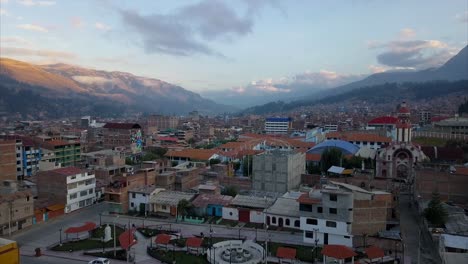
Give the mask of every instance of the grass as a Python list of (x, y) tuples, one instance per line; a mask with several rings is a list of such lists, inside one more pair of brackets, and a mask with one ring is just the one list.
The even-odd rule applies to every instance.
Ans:
[(424, 146), (436, 146), (441, 147), (446, 146), (448, 140), (447, 139), (433, 138), (422, 137), (418, 137), (412, 139), (413, 142)]
[(147, 238), (155, 236), (162, 233), (167, 234), (173, 234), (177, 232), (171, 232), (171, 231), (156, 229), (152, 228), (148, 228), (144, 227), (146, 228), (137, 228), (137, 232), (138, 231)]
[[(313, 262), (314, 258), (316, 254), (313, 250), (313, 247), (298, 245), (283, 244), (274, 242), (269, 242), (268, 245), (268, 251), (272, 254), (270, 255), (276, 256), (276, 252), (279, 247), (285, 247), (294, 248), (297, 250), (296, 253), (296, 258), (302, 261), (309, 262)], [(320, 249), (319, 247), (317, 256), (322, 260), (322, 256), (320, 252), (321, 248)], [(265, 243), (261, 243), (262, 245)]]
[(176, 263), (180, 263), (201, 264), (205, 264), (209, 263), (207, 260), (205, 255), (202, 255), (198, 256), (186, 253), (187, 252), (178, 251), (172, 252), (174, 251), (168, 251), (152, 249), (148, 249), (148, 254), (164, 263), (173, 263), (173, 259), (175, 256), (175, 259)]
[[(61, 245), (57, 245), (50, 250), (57, 251), (68, 251), (85, 250), (98, 249), (103, 247), (103, 243), (99, 240), (103, 237), (104, 233), (104, 227), (100, 227), (91, 232), (91, 237), (86, 239), (75, 241), (69, 241)], [(116, 226), (115, 230), (117, 239), (116, 240), (116, 245), (120, 247), (120, 241), (119, 243), (118, 238), (124, 231), (121, 227)], [(114, 239), (104, 243), (104, 248), (114, 247)], [(113, 236), (113, 227), (112, 231), (111, 235)]]
[(98, 257), (113, 259), (121, 260), (126, 261), (126, 251), (122, 249), (116, 251), (116, 255), (114, 258), (114, 251), (109, 251), (102, 253), (103, 252), (86, 253), (83, 255), (88, 255)]

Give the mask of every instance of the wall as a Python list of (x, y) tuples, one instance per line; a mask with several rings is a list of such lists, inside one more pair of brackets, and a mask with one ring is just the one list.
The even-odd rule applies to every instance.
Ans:
[(11, 264), (18, 264), (20, 263), (20, 259), (19, 250), (17, 243), (14, 241), (1, 238), (0, 239), (0, 263)]
[(451, 201), (458, 204), (464, 204), (468, 203), (468, 192), (466, 191), (468, 188), (468, 176), (456, 172), (452, 173), (435, 168), (427, 168), (425, 169), (420, 169), (415, 172), (415, 193), (421, 195), (423, 200), (430, 200), (434, 191), (437, 191), (443, 201)]
[(222, 217), (223, 219), (232, 220), (238, 221), (239, 219), (239, 213), (237, 208), (225, 207), (223, 207), (222, 213)]
[(16, 173), (16, 140), (8, 140), (6, 141), (0, 140), (0, 181), (9, 180), (17, 180)]
[(265, 218), (264, 213), (262, 211), (250, 210), (250, 222), (255, 223), (262, 223), (263, 225)]
[(371, 235), (376, 234), (380, 231), (385, 231), (386, 229), (387, 218), (388, 210), (391, 206), (392, 202), (391, 194), (388, 199), (378, 200), (355, 200), (354, 203), (353, 215), (352, 232), (353, 235), (360, 235), (364, 234)]
[[(344, 245), (350, 247), (354, 246), (353, 245), (353, 237), (351, 236), (338, 235), (332, 234), (328, 234), (328, 243), (326, 244), (333, 244)], [(313, 237), (309, 238), (310, 237), (306, 237), (306, 233), (304, 231), (303, 236), (303, 241), (306, 243), (315, 244), (315, 239), (318, 238), (318, 240), (317, 244), (319, 245), (323, 245), (324, 243), (324, 233), (320, 231), (316, 232), (313, 232)]]
[[(145, 194), (139, 193), (129, 192), (129, 210), (140, 212), (140, 204), (148, 204), (149, 197), (150, 196)], [(132, 208), (132, 204), (133, 202), (134, 206)], [(135, 198), (132, 197), (135, 195)]]

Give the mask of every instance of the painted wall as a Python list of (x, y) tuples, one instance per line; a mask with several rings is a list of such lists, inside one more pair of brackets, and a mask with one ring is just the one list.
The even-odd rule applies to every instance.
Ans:
[(222, 212), (222, 217), (223, 219), (232, 220), (238, 221), (239, 219), (239, 213), (237, 208), (225, 207), (223, 207)]

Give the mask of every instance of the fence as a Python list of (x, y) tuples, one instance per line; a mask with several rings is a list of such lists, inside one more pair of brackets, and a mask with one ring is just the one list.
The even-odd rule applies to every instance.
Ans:
[(419, 131), (414, 131), (412, 136), (414, 137), (412, 138), (419, 137), (437, 138), (444, 139), (464, 140), (468, 140), (468, 135), (456, 134), (445, 133), (439, 132)]

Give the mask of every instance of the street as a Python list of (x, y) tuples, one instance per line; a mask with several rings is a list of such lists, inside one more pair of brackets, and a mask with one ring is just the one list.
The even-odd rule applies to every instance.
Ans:
[[(421, 263), (428, 264), (434, 263), (435, 264), (440, 263), (440, 259), (437, 253), (437, 251), (427, 231), (421, 229), (420, 218), (417, 208), (415, 208), (414, 203), (410, 208), (410, 199), (409, 195), (400, 195), (400, 200), (399, 204), (400, 212), (400, 227), (405, 246), (405, 255), (411, 256), (412, 263)], [(418, 248), (421, 248), (420, 257), (420, 262), (418, 262)]]
[[(115, 222), (121, 225), (133, 225), (138, 226), (169, 225), (173, 228), (181, 230), (181, 235), (185, 237), (203, 234), (208, 237), (210, 233), (210, 225), (198, 225), (183, 223), (177, 223), (150, 218), (145, 219), (126, 216), (124, 215), (106, 215), (107, 204), (100, 203), (45, 222), (30, 227), (18, 233), (12, 235), (11, 239), (16, 240), (20, 247), (23, 263), (63, 263), (63, 258), (60, 262), (60, 254), (82, 260), (76, 263), (83, 263), (92, 259), (94, 257), (77, 255), (78, 253), (58, 253), (50, 251), (45, 252), (47, 247), (60, 241), (60, 230), (62, 230), (62, 239), (65, 239), (64, 230), (72, 226), (79, 226), (88, 221), (107, 223), (111, 224)], [(294, 234), (287, 232), (266, 231), (261, 229), (256, 230), (214, 225), (212, 225), (213, 236), (223, 237), (231, 237), (235, 238), (239, 236), (252, 240), (264, 240), (267, 236), (270, 241), (292, 244), (303, 244), (301, 231)], [(137, 232), (138, 242), (131, 250), (134, 250), (137, 263), (157, 263), (157, 261), (146, 254), (146, 248), (151, 242), (147, 239)], [(34, 253), (34, 249), (40, 247), (47, 256), (43, 256), (38, 258), (31, 257)], [(74, 263), (72, 259), (66, 261)], [(104, 213), (100, 218), (99, 213)]]

